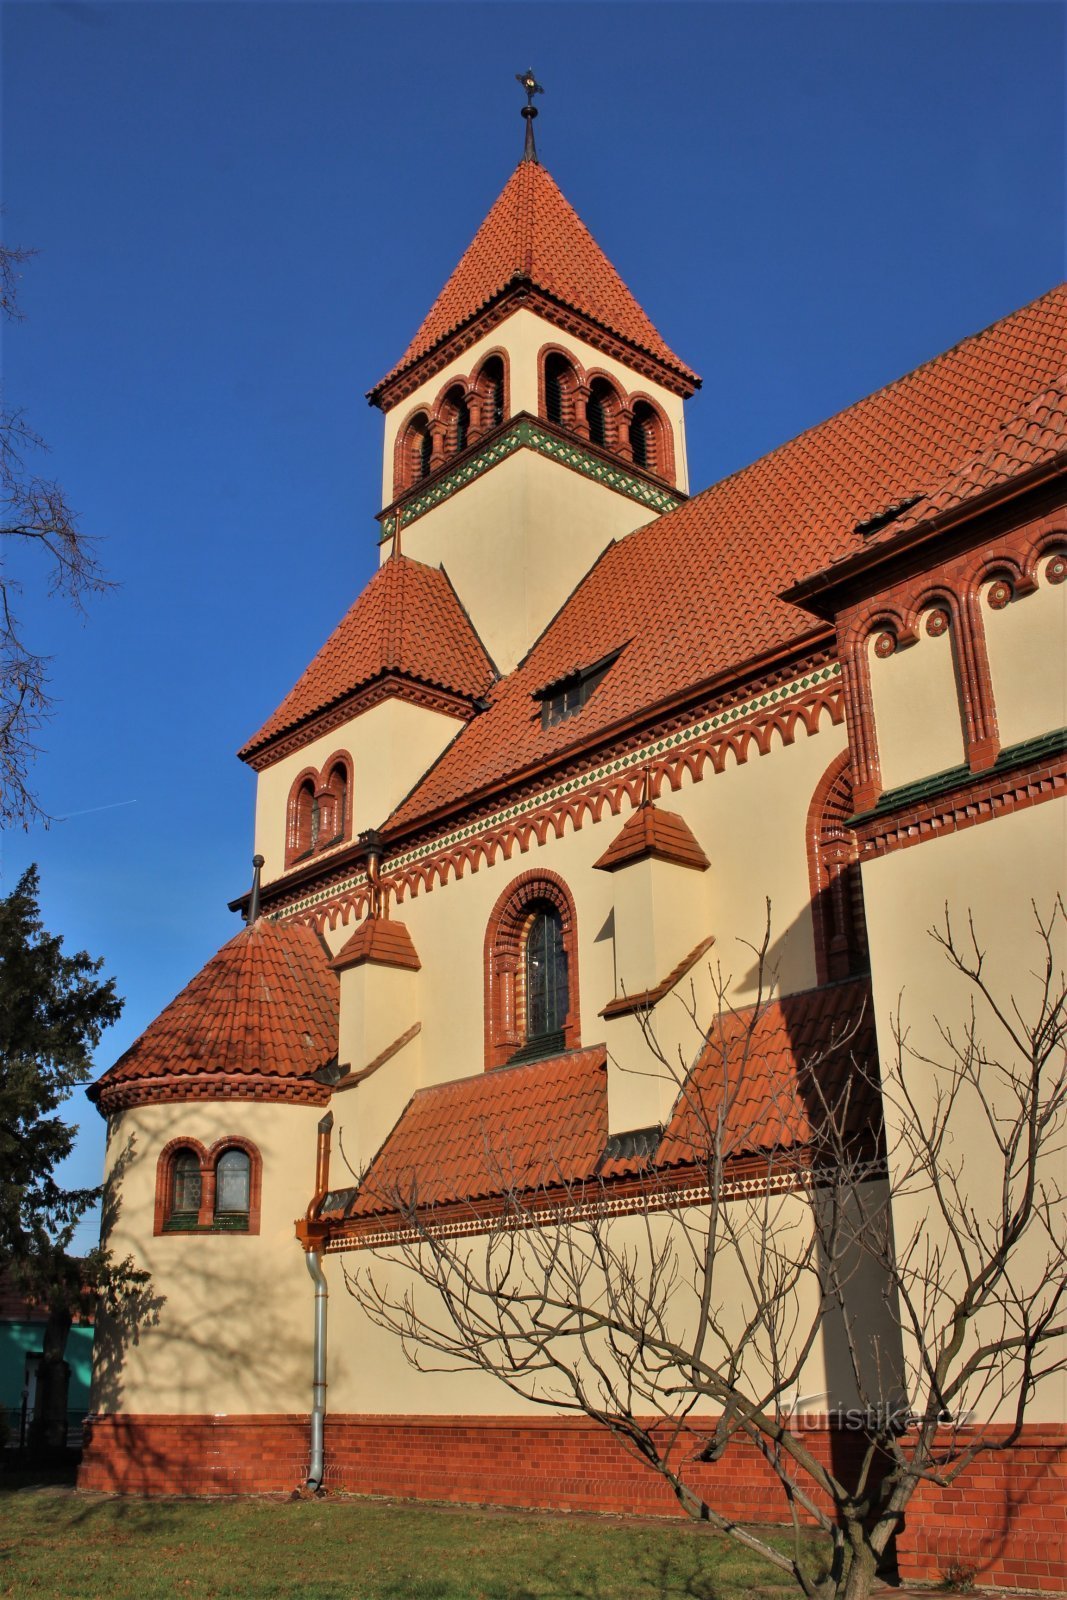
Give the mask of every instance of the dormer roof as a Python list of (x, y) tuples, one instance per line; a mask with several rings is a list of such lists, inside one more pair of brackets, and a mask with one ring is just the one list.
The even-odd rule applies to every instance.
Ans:
[(374, 682), (389, 677), (397, 679), (394, 691), (402, 697), (405, 683), (427, 685), (471, 704), (486, 693), (497, 673), (444, 571), (398, 554), (383, 563), (279, 707), (238, 753), (247, 761), (273, 741)]
[(700, 380), (671, 350), (544, 167), (533, 161), (524, 161), (516, 168), (396, 366), (368, 394), (378, 404), (384, 389), (508, 291), (532, 287), (673, 371), (690, 392)]

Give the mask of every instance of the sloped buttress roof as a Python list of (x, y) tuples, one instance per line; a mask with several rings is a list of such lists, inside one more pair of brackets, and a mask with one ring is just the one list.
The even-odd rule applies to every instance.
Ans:
[[(610, 547), (518, 667), (489, 693), (489, 712), (473, 720), (390, 820), (391, 829), (412, 825), (559, 756), (569, 749), (713, 678), (726, 681), (749, 661), (799, 643), (817, 627), (810, 615), (778, 597), (800, 579), (865, 547), (857, 525), (919, 492), (932, 493), (971, 458), (982, 454), (1041, 395), (1040, 415), (1019, 424), (1025, 435), (1048, 427), (1060, 376), (1067, 368), (1067, 283), (776, 450)], [(582, 709), (554, 726), (543, 728), (535, 692), (580, 667), (621, 649), (621, 653)], [(1014, 449), (1025, 458), (1022, 438)]]
[(471, 700), (483, 695), (497, 675), (445, 572), (401, 555), (390, 558), (379, 568), (279, 707), (238, 753), (244, 759), (275, 738), (363, 686), (388, 673), (396, 673)]
[[(516, 1194), (637, 1175), (645, 1163), (611, 1158), (608, 1143), (606, 1051), (599, 1045), (545, 1061), (502, 1068), (420, 1090), (413, 1096), (357, 1190), (335, 1192), (326, 1220), (386, 1218), (401, 1204), (427, 1208), (482, 1202)], [(852, 1075), (854, 1059), (872, 1072), (877, 1062), (869, 980), (859, 978), (728, 1013), (712, 1024), (706, 1049), (694, 1067), (647, 1162), (661, 1171), (690, 1165), (708, 1150), (693, 1109), (698, 1106), (710, 1124), (725, 1114), (728, 1155), (733, 1158), (802, 1146), (812, 1138), (823, 1100), (834, 1106)], [(857, 1131), (870, 1116), (874, 1099), (868, 1082), (848, 1102), (850, 1126)]]
[(523, 161), (514, 171), (398, 363), (371, 392), (372, 396), (460, 327), (515, 281), (526, 281), (674, 369), (692, 384), (700, 381), (671, 350), (544, 167), (537, 162)]
[(138, 1099), (195, 1099), (205, 1092), (212, 1097), (271, 1098), (306, 1083), (312, 1073), (336, 1058), (339, 990), (327, 947), (312, 929), (298, 924), (275, 924), (262, 917), (236, 935), (218, 951), (93, 1087), (93, 1096), (106, 1111), (109, 1101), (122, 1104), (134, 1091)]

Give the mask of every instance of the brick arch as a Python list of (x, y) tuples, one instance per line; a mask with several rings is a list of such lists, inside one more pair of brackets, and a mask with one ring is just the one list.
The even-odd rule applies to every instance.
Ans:
[(257, 1144), (242, 1134), (226, 1134), (215, 1140), (207, 1153), (210, 1164), (210, 1199), (211, 1215), (214, 1220), (215, 1188), (215, 1175), (219, 1158), (229, 1150), (238, 1149), (248, 1155), (250, 1164), (249, 1179), (249, 1204), (247, 1229), (218, 1230), (254, 1234), (258, 1234), (260, 1230), (262, 1187), (262, 1158)]
[(847, 748), (832, 760), (815, 789), (807, 814), (806, 839), (817, 976), (820, 985), (869, 970), (869, 962), (858, 843), (847, 821), (854, 811), (850, 753)]
[[(488, 384), (483, 370), (490, 361), (496, 359), (501, 362), (503, 374), (502, 407), (502, 420), (507, 421), (511, 414), (511, 366), (508, 352), (502, 346), (488, 350), (480, 360), (469, 381), (467, 387), (472, 407), (472, 437), (480, 437), (496, 426), (486, 411), (489, 395)], [(478, 414), (474, 417), (475, 407)]]
[(425, 425), (425, 431), (429, 434), (432, 417), (431, 409), (424, 403), (420, 403), (406, 416), (395, 437), (393, 463), (393, 496), (397, 498), (421, 480), (422, 475), (414, 455), (416, 430), (415, 424), (421, 420)]
[(485, 1069), (503, 1066), (525, 1042), (523, 1023), (518, 1014), (517, 979), (522, 958), (524, 934), (532, 912), (538, 904), (550, 904), (559, 914), (568, 971), (568, 1011), (564, 1023), (564, 1049), (574, 1049), (580, 1046), (580, 1025), (577, 916), (571, 892), (562, 877), (548, 870), (534, 870), (519, 875), (499, 896), (488, 921), (483, 953), (485, 1009)]
[(588, 437), (585, 408), (585, 393), (587, 386), (585, 370), (572, 351), (557, 343), (548, 343), (539, 348), (537, 360), (538, 386), (538, 414), (548, 421), (546, 370), (548, 359), (553, 356), (561, 357), (566, 363), (573, 380), (564, 393), (562, 425), (583, 437)]
[(209, 1153), (203, 1144), (195, 1138), (179, 1136), (170, 1140), (161, 1150), (157, 1159), (155, 1188), (153, 1233), (158, 1236), (168, 1231), (166, 1225), (170, 1219), (174, 1161), (178, 1154), (184, 1151), (192, 1152), (199, 1159), (201, 1176), (201, 1214), (203, 1213), (204, 1179), (209, 1166)]
[(638, 390), (628, 394), (627, 404), (631, 413), (639, 404), (648, 406), (655, 415), (657, 426), (652, 466), (643, 469), (672, 485), (676, 484), (676, 470), (674, 440), (674, 430), (662, 406), (645, 391)]

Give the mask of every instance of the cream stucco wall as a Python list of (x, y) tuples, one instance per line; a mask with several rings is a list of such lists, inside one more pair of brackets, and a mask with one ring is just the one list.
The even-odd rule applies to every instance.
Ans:
[[(485, 1372), (414, 1370), (395, 1336), (369, 1322), (346, 1290), (343, 1273), (373, 1273), (377, 1283), (395, 1297), (411, 1290), (421, 1317), (442, 1320), (433, 1293), (417, 1281), (408, 1266), (382, 1252), (361, 1252), (326, 1258), (325, 1268), (330, 1286), (331, 1349), (329, 1378), (331, 1406), (338, 1411), (368, 1414), (529, 1414), (536, 1407)], [(734, 1202), (731, 1209), (741, 1242), (737, 1251), (725, 1240), (713, 1258), (710, 1295), (730, 1347), (736, 1349), (752, 1307), (752, 1283), (758, 1276), (759, 1224), (768, 1220), (783, 1251), (799, 1255), (811, 1232), (811, 1217), (802, 1198), (786, 1194), (750, 1203)], [(706, 1220), (695, 1208), (679, 1216), (617, 1217), (605, 1224), (613, 1249), (630, 1252), (637, 1271), (646, 1278), (653, 1261), (662, 1272), (668, 1250), (679, 1257), (679, 1272), (667, 1306), (666, 1329), (681, 1340), (691, 1335), (696, 1314), (690, 1246), (701, 1238)], [(827, 1316), (788, 1399), (802, 1412), (813, 1413), (855, 1404), (857, 1396), (843, 1330), (836, 1316)], [(894, 1373), (893, 1333), (886, 1320), (875, 1280), (863, 1269), (850, 1286), (856, 1333), (870, 1354), (877, 1342), (887, 1355), (880, 1373), (869, 1360), (864, 1376), (872, 1402), (891, 1391)], [(818, 1292), (812, 1277), (802, 1281), (796, 1300), (797, 1329), (804, 1329), (818, 1317)], [(744, 1365), (753, 1387), (766, 1383), (766, 1369), (752, 1348)], [(456, 1245), (474, 1252), (475, 1272), (484, 1272), (484, 1239)], [(530, 1263), (515, 1279), (532, 1286), (542, 1280)], [(594, 1304), (599, 1280), (590, 1272), (584, 1299)], [(559, 1399), (547, 1376), (541, 1394)], [(613, 1370), (609, 1352), (602, 1350), (606, 1372)], [(570, 1358), (581, 1363), (581, 1351), (571, 1346)], [(556, 1351), (566, 1359), (569, 1347), (561, 1342)], [(424, 1354), (424, 1363), (433, 1368), (434, 1356)], [(519, 1240), (517, 1251), (531, 1250)]]
[[(1013, 998), (1028, 1016), (1038, 998), (1044, 954), (1036, 936), (1032, 899), (1046, 917), (1067, 879), (1067, 805), (1052, 801), (882, 856), (862, 867), (879, 1040), (891, 1085), (897, 1008), (911, 1050), (941, 1063), (950, 1059), (938, 1024), (950, 1026), (957, 1040), (965, 1037), (974, 990), (944, 959), (928, 930), (945, 927), (946, 906), (958, 939), (969, 944), (968, 918), (973, 917), (975, 935), (986, 956), (986, 972), (998, 1000), (1010, 1017)], [(958, 1170), (963, 1194), (971, 1198), (978, 1214), (992, 1214), (998, 1203), (997, 1173), (1003, 1166), (973, 1094), (964, 1092), (942, 1155), (946, 1173)], [(894, 1211), (898, 1249), (913, 1235), (922, 1239), (924, 1249), (946, 1245), (928, 1187), (898, 1198)], [(980, 1079), (996, 1103), (1007, 1105), (995, 1063), (1019, 1059), (979, 998), (977, 1005), (978, 1035), (990, 1053)], [(922, 1120), (929, 1126), (938, 1074), (909, 1055), (908, 1079)], [(1067, 1378), (1062, 1375), (1030, 1406), (1029, 1421), (1067, 1419)], [(1036, 1285), (1044, 1280), (1044, 1254), (1039, 1239), (1022, 1257), (1019, 1276)], [(904, 1166), (903, 1151), (893, 1139), (902, 1119), (889, 1105), (892, 1169), (898, 1180)], [(1047, 1168), (1062, 1191), (1067, 1182), (1063, 1153), (1058, 1139)], [(949, 1251), (936, 1273), (944, 1288), (955, 1282)], [(1067, 954), (1060, 923), (1059, 968), (1062, 973)]]
[[(106, 1318), (98, 1333), (92, 1406), (104, 1412), (223, 1413), (286, 1412), (308, 1410), (309, 1373), (310, 1283), (292, 1225), (313, 1196), (315, 1168), (315, 1130), (323, 1109), (234, 1101), (223, 1104), (202, 1103), (146, 1106), (112, 1116), (105, 1165), (117, 1212), (107, 1241), (119, 1261), (128, 1254), (151, 1275), (150, 1294), (159, 1301), (156, 1326), (143, 1327), (115, 1367)], [(223, 1135), (240, 1135), (254, 1142), (263, 1160), (260, 1234), (152, 1234), (158, 1154), (172, 1140), (188, 1136), (209, 1147)]]
[(874, 721), (883, 789), (889, 790), (960, 764), (964, 758), (963, 731), (950, 630), (933, 637), (926, 632), (926, 617), (921, 618), (917, 642), (882, 659), (875, 653), (873, 637), (868, 646)]
[(594, 369), (616, 379), (625, 393), (645, 394), (660, 405), (672, 428), (676, 469), (676, 486), (688, 493), (688, 476), (682, 399), (613, 358), (603, 354), (579, 338), (561, 330), (528, 310), (519, 309), (386, 414), (384, 421), (382, 504), (389, 505), (394, 498), (393, 481), (395, 447), (397, 436), (416, 412), (432, 409), (443, 392), (456, 380), (471, 376), (490, 353), (505, 353), (510, 371), (510, 416), (524, 411), (536, 417), (539, 413), (538, 352), (547, 344), (570, 350), (586, 370)]
[(352, 758), (352, 828), (345, 842), (349, 842), (363, 830), (380, 826), (403, 797), (464, 725), (457, 719), (393, 697), (374, 706), (333, 731), (315, 739), (257, 774), (255, 850), (264, 856), (264, 882), (280, 877), (284, 870), (288, 802), (293, 783), (305, 768), (319, 769), (334, 753), (347, 752)]
[[(416, 1074), (410, 1050), (386, 1064), (365, 1083), (337, 1097), (335, 1105), (346, 1146), (359, 1166), (371, 1161), (382, 1139), (382, 1117), (362, 1108), (385, 1103), (400, 1110), (414, 1087), (469, 1076), (484, 1071), (484, 940), (490, 916), (499, 896), (521, 873), (547, 869), (563, 877), (576, 903), (579, 947), (579, 988), (582, 1043), (605, 1042), (626, 1068), (643, 1066), (639, 1029), (632, 1017), (607, 1022), (598, 1014), (619, 992), (615, 943), (620, 934), (616, 901), (621, 876), (593, 868), (630, 813), (625, 804), (618, 818), (609, 813), (527, 849), (393, 906), (392, 915), (407, 925), (423, 967), (415, 980), (415, 1010), (421, 1026)], [(844, 744), (844, 730), (824, 717), (817, 736), (807, 736), (800, 724), (794, 744), (784, 747), (776, 737), (767, 756), (759, 757), (753, 744), (748, 761), (739, 767), (730, 758), (721, 774), (707, 764), (700, 784), (686, 778), (678, 792), (664, 791), (657, 804), (684, 817), (712, 864), (706, 874), (676, 869), (676, 917), (661, 919), (658, 945), (647, 959), (657, 961), (657, 982), (701, 939), (713, 933), (717, 943), (687, 981), (699, 984), (701, 1005), (711, 1005), (711, 968), (716, 969), (735, 1004), (755, 999), (757, 976), (751, 948), (763, 938), (769, 899), (772, 925), (766, 988), (790, 992), (816, 983), (805, 836), (807, 810), (817, 782)], [(671, 1056), (692, 1033), (677, 995), (662, 1002), (656, 1016)], [(636, 1127), (655, 1120), (630, 1104), (635, 1078), (619, 1075), (616, 1091), (626, 1102), (612, 1113), (612, 1126)], [(354, 931), (354, 921), (328, 934), (335, 949)], [(342, 1036), (357, 1024), (342, 1014)], [(394, 1037), (408, 1025), (398, 1021)]]
[(995, 611), (984, 602), (982, 610), (1000, 741), (1003, 747), (1067, 726), (1067, 584), (1049, 585), (1043, 569), (1037, 591)]
[(403, 530), (404, 554), (430, 565), (444, 567), (488, 652), (501, 672), (512, 670), (603, 550), (652, 518), (648, 508), (529, 450), (522, 448)]

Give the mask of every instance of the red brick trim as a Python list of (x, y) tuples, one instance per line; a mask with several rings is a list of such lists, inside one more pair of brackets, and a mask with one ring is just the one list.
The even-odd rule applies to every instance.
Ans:
[(686, 370), (668, 365), (527, 282), (517, 282), (505, 288), (493, 302), (473, 315), (467, 323), (402, 371), (368, 391), (368, 399), (387, 413), (518, 310), (526, 309), (566, 333), (581, 340), (684, 399), (696, 391), (700, 380)]
[[(507, 1416), (371, 1415), (333, 1413), (325, 1422), (326, 1487), (335, 1491), (416, 1500), (660, 1517), (684, 1516), (666, 1484), (625, 1449), (606, 1429), (584, 1418), (523, 1414)], [(1050, 1594), (1067, 1591), (1067, 1551), (1062, 1532), (1067, 1513), (1067, 1427), (1032, 1423), (1011, 1448), (979, 1457), (950, 1490), (923, 1483), (914, 1495), (896, 1544), (904, 1581), (943, 1580), (953, 1562), (974, 1568), (978, 1583), (1026, 1587)], [(309, 1443), (306, 1415), (118, 1414), (87, 1417), (79, 1489), (149, 1495), (288, 1493), (306, 1479)], [(753, 1445), (736, 1437), (721, 1460), (692, 1466), (692, 1483), (723, 1514), (745, 1523), (782, 1524), (791, 1519), (780, 1485)], [(823, 1463), (845, 1473), (863, 1446), (863, 1435), (830, 1427), (822, 1417), (805, 1418), (804, 1440)]]
[(486, 1069), (504, 1065), (525, 1041), (519, 1011), (517, 981), (522, 955), (522, 936), (531, 908), (540, 901), (549, 903), (559, 912), (568, 970), (568, 1012), (564, 1024), (564, 1049), (580, 1049), (580, 1023), (577, 918), (573, 898), (564, 880), (550, 871), (530, 871), (517, 876), (501, 893), (488, 920), (483, 953)]
[(142, 1105), (175, 1104), (209, 1102), (258, 1102), (309, 1105), (323, 1105), (329, 1102), (330, 1090), (311, 1079), (272, 1077), (265, 1074), (236, 1074), (217, 1073), (178, 1078), (146, 1078), (100, 1084), (96, 1107), (103, 1116)]
[(833, 759), (817, 785), (810, 804), (806, 824), (806, 840), (817, 977), (819, 986), (867, 969), (867, 943), (859, 860), (859, 844), (847, 820), (855, 811), (851, 779), (850, 754), (848, 748)]
[(855, 826), (862, 861), (878, 858), (887, 853), (951, 833), (1064, 796), (1067, 791), (1067, 757), (1060, 756), (1001, 774), (971, 781), (950, 793), (918, 802), (882, 817), (866, 818)]
[[(242, 1135), (232, 1134), (219, 1138), (208, 1149), (194, 1137), (176, 1137), (167, 1143), (157, 1158), (153, 1232), (156, 1237), (165, 1234), (184, 1236), (204, 1233), (254, 1235), (260, 1232), (262, 1180), (262, 1158), (256, 1145)], [(243, 1229), (217, 1227), (214, 1215), (217, 1161), (224, 1151), (235, 1148), (245, 1151), (250, 1161), (250, 1181), (248, 1225)], [(170, 1214), (174, 1159), (180, 1151), (190, 1151), (197, 1155), (200, 1164), (201, 1184), (199, 1215), (195, 1227), (176, 1229), (166, 1227)], [(146, 1097), (150, 1104), (161, 1097), (155, 1095)]]
[(300, 725), (273, 739), (259, 749), (240, 758), (258, 773), (389, 698), (397, 698), (464, 721), (468, 720), (475, 714), (471, 701), (452, 691), (420, 682), (399, 673), (389, 672), (369, 684), (359, 686), (333, 705), (315, 713)]

